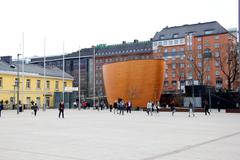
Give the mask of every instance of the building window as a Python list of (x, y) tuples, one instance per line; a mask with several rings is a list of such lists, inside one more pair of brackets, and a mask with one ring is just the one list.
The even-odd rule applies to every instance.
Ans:
[(213, 30), (205, 30), (204, 34), (205, 32), (205, 36), (206, 35), (212, 34), (213, 32)]
[(172, 74), (173, 79), (174, 78), (176, 77), (176, 73), (174, 71)]
[(200, 37), (198, 37), (197, 40), (199, 42), (203, 39)]
[(55, 90), (59, 90), (59, 81), (56, 81), (55, 84)]
[(165, 78), (168, 78), (168, 73), (166, 71), (165, 76)]
[(192, 72), (189, 72), (188, 74), (188, 78), (192, 78)]
[(46, 88), (49, 89), (50, 89), (50, 81), (48, 79), (46, 82)]
[(174, 42), (175, 45), (179, 44), (178, 43), (178, 39), (175, 39)]
[(209, 66), (207, 66), (206, 71), (208, 71), (208, 73), (211, 69), (211, 67)]
[(164, 39), (164, 35), (160, 35), (160, 38), (161, 40)]
[(167, 41), (166, 40), (162, 42), (164, 43), (162, 44), (167, 45)]
[(221, 79), (217, 79), (219, 80), (216, 80), (216, 84), (221, 85), (222, 84), (222, 80)]
[(30, 85), (30, 79), (27, 79), (26, 82), (26, 88), (30, 88), (31, 83)]
[(215, 71), (215, 75), (218, 76), (220, 76), (220, 72), (219, 71)]
[(173, 40), (169, 40), (169, 45), (173, 45)]
[(3, 85), (3, 79), (4, 78), (0, 77), (0, 87), (4, 86)]
[(201, 50), (202, 49), (202, 45), (200, 44), (198, 44), (197, 47), (198, 50)]
[(215, 52), (215, 56), (216, 58), (220, 56), (219, 52)]
[(213, 38), (216, 40), (220, 39), (219, 38), (219, 35), (217, 35)]
[(185, 67), (184, 63), (180, 63), (180, 68), (184, 68)]
[(41, 87), (41, 81), (39, 80), (37, 80), (37, 84), (36, 85), (37, 89), (40, 89)]
[(200, 62), (198, 62), (198, 67), (202, 67), (202, 63)]
[(164, 53), (167, 53), (168, 51), (167, 47), (165, 50), (164, 48)]
[(65, 88), (66, 86), (67, 88), (67, 82), (64, 82), (64, 90)]
[(180, 48), (180, 51), (184, 51), (184, 48)]
[(198, 58), (201, 59), (202, 58), (202, 54), (200, 53), (198, 53)]
[(216, 61), (215, 64), (216, 67), (219, 67), (220, 66), (220, 62), (218, 61)]
[(220, 44), (219, 46), (219, 43), (215, 43), (214, 46), (214, 48), (219, 48)]
[(176, 86), (177, 82), (176, 81), (172, 81), (172, 85), (175, 86)]
[(167, 87), (168, 87), (168, 81), (164, 81), (164, 86)]
[(184, 78), (184, 73), (182, 72), (180, 72), (180, 77), (183, 78)]
[(172, 65), (173, 70), (174, 69), (176, 69), (176, 64), (174, 62)]
[(206, 80), (210, 81), (211, 77), (210, 79), (210, 75), (207, 75), (206, 78)]
[(175, 33), (177, 34), (173, 34), (173, 38), (178, 38), (179, 34)]
[(172, 52), (176, 52), (176, 49), (174, 48), (173, 47)]

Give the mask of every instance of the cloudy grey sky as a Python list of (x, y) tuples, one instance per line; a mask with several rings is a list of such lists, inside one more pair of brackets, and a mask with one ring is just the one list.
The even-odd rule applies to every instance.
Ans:
[(0, 5), (0, 56), (11, 55), (15, 56), (20, 51), (22, 40), (22, 34), (24, 31), (24, 52), (26, 57), (39, 56), (43, 56), (43, 40), (46, 36), (46, 55), (54, 55), (63, 53), (63, 40), (65, 45), (65, 52), (72, 52), (78, 50), (79, 46), (82, 48), (98, 44), (115, 44), (124, 41), (128, 42), (137, 39), (141, 41), (148, 40), (154, 36), (155, 32), (160, 31), (163, 27), (170, 26), (175, 26), (200, 22), (217, 21), (227, 29), (237, 27), (238, 21), (238, 0), (1, 0)]

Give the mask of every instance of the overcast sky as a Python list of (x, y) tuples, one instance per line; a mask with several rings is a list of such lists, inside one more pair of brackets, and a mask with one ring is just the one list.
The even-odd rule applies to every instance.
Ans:
[(26, 57), (43, 56), (43, 45), (44, 37), (46, 37), (46, 55), (55, 55), (63, 53), (63, 41), (66, 54), (78, 50), (79, 46), (83, 48), (98, 44), (116, 44), (125, 41), (129, 42), (135, 39), (142, 41), (148, 40), (154, 36), (155, 32), (159, 31), (164, 27), (169, 26), (176, 26), (201, 22), (217, 21), (227, 29), (237, 27), (238, 21), (238, 0), (1, 0), (0, 5), (0, 56), (11, 55), (15, 56), (20, 51), (20, 47), (22, 43), (22, 34), (24, 31), (24, 52)]

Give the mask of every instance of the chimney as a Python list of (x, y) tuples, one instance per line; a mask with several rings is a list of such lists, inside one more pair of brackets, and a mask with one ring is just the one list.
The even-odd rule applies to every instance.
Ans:
[(135, 38), (134, 43), (138, 43), (138, 40), (136, 39)]

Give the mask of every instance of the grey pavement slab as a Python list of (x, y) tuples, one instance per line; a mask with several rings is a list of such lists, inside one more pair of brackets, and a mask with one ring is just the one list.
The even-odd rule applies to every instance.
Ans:
[(16, 111), (6, 111), (4, 110), (0, 119), (0, 160), (99, 160), (153, 160), (157, 159), (166, 160), (227, 160), (240, 160), (240, 114), (218, 113), (214, 109), (211, 116), (206, 116), (202, 113), (196, 113), (196, 117), (188, 117), (188, 113), (177, 113), (173, 116), (167, 112), (147, 116), (146, 112), (136, 111), (131, 114), (126, 114), (123, 116), (111, 113), (105, 110), (99, 112), (95, 110), (65, 110), (65, 119), (58, 119), (58, 110), (47, 110), (46, 112), (40, 111), (36, 117), (33, 116), (31, 111), (27, 110), (17, 116)]

